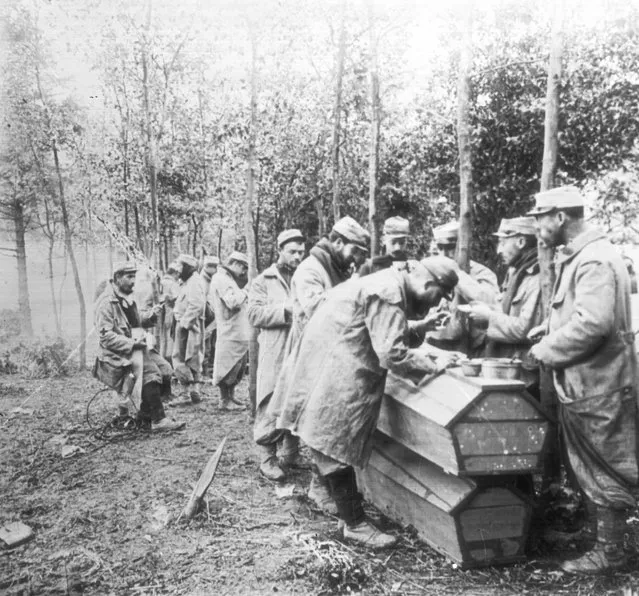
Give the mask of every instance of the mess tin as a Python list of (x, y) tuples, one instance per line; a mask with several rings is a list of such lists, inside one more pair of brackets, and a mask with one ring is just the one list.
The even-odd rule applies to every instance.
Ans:
[(518, 380), (520, 377), (522, 361), (518, 359), (498, 358), (486, 358), (482, 360), (481, 371), (482, 377), (491, 378), (513, 380)]

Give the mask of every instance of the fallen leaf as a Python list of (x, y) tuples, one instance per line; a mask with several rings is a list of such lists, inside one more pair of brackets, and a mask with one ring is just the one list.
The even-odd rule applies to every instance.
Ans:
[(68, 458), (73, 456), (79, 453), (86, 453), (86, 450), (78, 446), (74, 445), (63, 445), (61, 451), (62, 458)]
[(283, 485), (279, 485), (275, 487), (275, 494), (279, 499), (283, 499), (288, 498), (293, 496), (295, 487), (295, 484), (287, 484)]
[(22, 414), (30, 416), (33, 415), (34, 411), (33, 409), (29, 408), (16, 407), (11, 410), (11, 413), (16, 414)]

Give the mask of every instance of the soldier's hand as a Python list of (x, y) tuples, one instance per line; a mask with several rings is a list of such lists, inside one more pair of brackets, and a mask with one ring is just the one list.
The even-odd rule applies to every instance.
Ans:
[(529, 356), (534, 362), (539, 363), (543, 363), (543, 362), (540, 357), (541, 348), (538, 344), (534, 344), (531, 348), (529, 352)]
[(538, 325), (532, 328), (527, 334), (527, 338), (530, 342), (535, 343), (539, 342), (546, 333), (546, 324), (541, 324), (543, 325)]
[(423, 334), (428, 331), (432, 331), (442, 327), (447, 323), (450, 318), (450, 313), (439, 311), (428, 315), (423, 319), (414, 324), (415, 329)]
[(158, 315), (162, 310), (164, 306), (163, 302), (158, 304), (154, 305), (152, 308), (152, 315)]
[(489, 321), (492, 310), (487, 304), (480, 302), (475, 302), (469, 306), (468, 315), (470, 319), (476, 322), (487, 322)]
[(459, 358), (457, 352), (451, 352), (444, 355), (439, 356), (435, 361), (436, 369), (437, 372), (440, 372), (451, 367), (456, 365)]
[(284, 305), (284, 309), (285, 311), (288, 315), (292, 315), (293, 311), (293, 300), (289, 298), (285, 301)]

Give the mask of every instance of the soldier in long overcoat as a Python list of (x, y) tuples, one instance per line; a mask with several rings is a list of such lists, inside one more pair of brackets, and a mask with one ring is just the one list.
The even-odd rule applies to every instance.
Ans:
[(175, 329), (172, 359), (175, 372), (181, 387), (181, 403), (185, 404), (201, 402), (200, 387), (200, 381), (203, 358), (203, 343), (205, 296), (200, 277), (197, 271), (197, 261), (193, 256), (184, 254), (178, 257), (178, 262), (181, 266), (180, 277), (183, 283), (174, 308)]
[[(326, 298), (328, 290), (350, 278), (352, 267), (358, 267), (363, 264), (368, 253), (368, 243), (370, 239), (369, 233), (351, 217), (345, 216), (335, 223), (328, 237), (320, 239), (316, 245), (311, 248), (309, 256), (299, 266), (292, 277), (291, 292), (293, 313), (291, 327), (285, 350), (287, 360), (294, 359), (297, 346), (307, 323)], [(307, 496), (319, 509), (331, 514), (336, 514), (335, 506), (330, 496), (328, 486), (314, 469)], [(276, 420), (281, 411), (283, 397), (276, 386), (268, 406), (269, 416)]]
[(283, 467), (289, 467), (296, 462), (300, 443), (297, 438), (276, 429), (274, 416), (268, 414), (268, 407), (285, 355), (286, 342), (290, 329), (292, 318), (292, 300), (290, 296), (290, 283), (294, 272), (302, 260), (305, 251), (304, 238), (298, 229), (289, 229), (280, 233), (277, 239), (279, 251), (278, 260), (253, 280), (250, 289), (248, 315), (250, 323), (259, 330), (258, 340), (259, 350), (257, 373), (257, 388), (254, 427), (254, 439), (260, 450), (260, 471), (267, 478), (278, 481), (284, 479), (285, 473), (278, 461), (277, 447)]
[(405, 271), (389, 269), (339, 285), (328, 293), (324, 302), (308, 323), (297, 347), (296, 358), (287, 360), (278, 385), (284, 396), (284, 406), (277, 426), (297, 434), (313, 451), (313, 456), (320, 473), (328, 483), (340, 517), (345, 522), (344, 536), (376, 548), (394, 543), (394, 538), (380, 532), (365, 519), (360, 495), (357, 490), (354, 467), (366, 466), (372, 447), (372, 435), (377, 423), (387, 370), (410, 378), (417, 374), (434, 373), (451, 364), (454, 358), (451, 353), (438, 360), (426, 351), (409, 349), (408, 312), (428, 309), (454, 288), (458, 278), (451, 267), (436, 257), (408, 264)]
[(227, 411), (243, 409), (243, 404), (235, 400), (234, 389), (243, 377), (248, 359), (248, 348), (250, 333), (250, 325), (248, 319), (248, 295), (243, 285), (248, 271), (248, 256), (235, 250), (212, 278), (208, 297), (213, 306), (217, 328), (213, 376), (213, 383), (220, 388), (219, 408)]
[(538, 194), (532, 215), (536, 216), (540, 239), (551, 247), (562, 247), (556, 256), (556, 277), (549, 317), (545, 328), (534, 328), (529, 335), (533, 338), (545, 330), (545, 336), (531, 350), (531, 355), (552, 370), (555, 389), (559, 400), (559, 419), (569, 463), (581, 490), (596, 507), (597, 525), (597, 540), (593, 549), (580, 558), (562, 563), (564, 571), (575, 573), (596, 573), (621, 567), (627, 562), (623, 546), (627, 512), (636, 505), (632, 489), (638, 485), (637, 438), (637, 405), (636, 382), (637, 364), (630, 310), (630, 280), (622, 258), (602, 233), (584, 222), (584, 199), (575, 187), (563, 187)]

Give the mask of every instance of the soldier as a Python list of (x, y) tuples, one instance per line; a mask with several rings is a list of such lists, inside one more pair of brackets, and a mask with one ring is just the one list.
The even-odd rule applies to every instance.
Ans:
[(562, 187), (537, 194), (535, 208), (528, 214), (535, 217), (540, 239), (551, 247), (563, 246), (557, 253), (555, 262), (556, 276), (548, 322), (529, 332), (530, 339), (541, 339), (530, 351), (531, 356), (552, 370), (554, 385), (559, 402), (559, 420), (569, 464), (581, 490), (596, 507), (597, 535), (595, 547), (577, 560), (563, 562), (562, 567), (566, 572), (594, 574), (622, 567), (628, 560), (623, 548), (627, 512), (636, 505), (632, 489), (638, 485), (637, 442), (636, 357), (630, 310), (630, 281), (623, 259), (601, 232), (585, 223), (583, 198), (576, 187)]
[(299, 448), (299, 439), (276, 429), (274, 417), (268, 415), (268, 405), (272, 396), (277, 377), (284, 361), (286, 342), (291, 324), (293, 311), (290, 286), (294, 272), (303, 259), (305, 250), (303, 234), (297, 229), (290, 229), (279, 233), (277, 240), (279, 255), (277, 262), (269, 267), (252, 282), (249, 294), (248, 318), (251, 324), (260, 330), (258, 338), (259, 348), (259, 359), (257, 371), (257, 384), (256, 407), (254, 426), (254, 439), (260, 450), (260, 472), (270, 480), (280, 481), (286, 477), (278, 462), (277, 451), (279, 444), (282, 466), (287, 467), (296, 462)]
[(242, 380), (248, 360), (248, 346), (250, 331), (248, 316), (248, 293), (244, 290), (248, 269), (248, 259), (246, 255), (234, 250), (225, 263), (212, 278), (209, 296), (213, 306), (217, 329), (213, 377), (213, 383), (220, 388), (219, 408), (226, 411), (243, 410), (245, 406), (234, 398), (235, 387)]
[(360, 277), (395, 265), (396, 267), (401, 268), (408, 258), (407, 251), (408, 242), (411, 236), (409, 220), (401, 217), (392, 217), (385, 220), (383, 230), (382, 240), (384, 247), (384, 254), (368, 260), (360, 268), (358, 273)]
[[(454, 300), (440, 305), (440, 309), (451, 311), (451, 317), (447, 325), (436, 331), (427, 333), (428, 342), (438, 347), (451, 350), (458, 350), (466, 353), (471, 356), (478, 355), (483, 348), (485, 337), (485, 327), (477, 323), (470, 322), (467, 317), (457, 310), (458, 304), (464, 304), (474, 301), (481, 301), (491, 305), (495, 300), (498, 294), (497, 276), (487, 267), (471, 259), (468, 273), (455, 268), (459, 279), (456, 289)], [(459, 229), (458, 221), (452, 221), (433, 230), (434, 237), (439, 255), (447, 258), (451, 261), (450, 266), (454, 266), (452, 262), (455, 258)]]
[(209, 297), (212, 276), (216, 273), (220, 263), (219, 258), (212, 255), (203, 257), (201, 276), (204, 292), (206, 299), (205, 316), (203, 370), (202, 371), (203, 376), (210, 379), (212, 376), (215, 350), (216, 332), (216, 325), (212, 302)]
[(203, 355), (203, 342), (205, 297), (201, 279), (197, 271), (197, 260), (191, 255), (183, 254), (178, 257), (178, 263), (180, 267), (180, 278), (183, 283), (174, 308), (175, 327), (172, 359), (175, 373), (181, 387), (180, 396), (176, 405), (197, 403), (201, 402), (200, 387), (200, 379)]
[[(277, 426), (295, 433), (311, 448), (314, 461), (323, 480), (330, 488), (330, 493), (343, 524), (344, 538), (375, 548), (393, 545), (395, 538), (381, 532), (366, 520), (353, 468), (366, 466), (372, 447), (372, 436), (377, 422), (387, 371), (414, 377), (441, 371), (451, 365), (456, 358), (452, 353), (433, 357), (423, 350), (412, 350), (408, 344), (407, 314), (420, 315), (453, 289), (457, 280), (456, 274), (446, 261), (434, 257), (418, 262), (412, 261), (401, 271), (390, 268), (371, 276), (349, 281), (333, 289), (308, 323), (297, 348), (297, 358), (286, 360), (277, 388), (284, 396), (284, 404)], [(438, 318), (434, 315), (430, 321), (433, 325)]]
[[(328, 290), (350, 278), (352, 266), (358, 267), (362, 265), (368, 253), (369, 233), (352, 218), (346, 215), (335, 223), (328, 238), (322, 238), (310, 251), (310, 256), (300, 264), (292, 278), (291, 285), (291, 295), (293, 303), (293, 316), (286, 348), (286, 360), (295, 360), (298, 341), (307, 323), (318, 308), (325, 301)], [(328, 490), (328, 485), (314, 470), (312, 476), (308, 494), (309, 499), (325, 512), (333, 514), (337, 512)], [(281, 411), (283, 396), (279, 391), (277, 382), (268, 407), (269, 415), (277, 419)]]
[(469, 307), (471, 320), (481, 323), (487, 324), (485, 355), (489, 357), (518, 358), (522, 360), (523, 370), (523, 379), (529, 392), (539, 398), (539, 384), (538, 365), (530, 359), (528, 353), (531, 345), (527, 337), (528, 331), (541, 323), (541, 293), (535, 220), (531, 217), (520, 217), (511, 219), (502, 219), (498, 232), (494, 234), (498, 239), (497, 253), (509, 270), (496, 303), (475, 302)]
[(174, 318), (173, 311), (176, 302), (180, 292), (179, 277), (179, 265), (171, 262), (162, 278), (161, 283), (161, 296), (160, 300), (164, 307), (162, 315), (160, 318), (160, 353), (163, 358), (170, 362), (172, 357), (173, 347), (173, 338), (172, 334)]
[(95, 377), (128, 399), (134, 383), (133, 370), (134, 350), (142, 350), (142, 382), (141, 403), (137, 418), (144, 423), (149, 424), (152, 431), (177, 430), (185, 425), (166, 417), (162, 403), (162, 396), (170, 394), (171, 386), (171, 367), (157, 352), (147, 347), (144, 339), (139, 333), (134, 339), (135, 330), (153, 326), (162, 307), (158, 304), (144, 315), (139, 314), (136, 303), (132, 298), (137, 268), (132, 262), (115, 264), (111, 284), (101, 295), (96, 303), (95, 316), (95, 327), (99, 335), (99, 351), (93, 371)]

